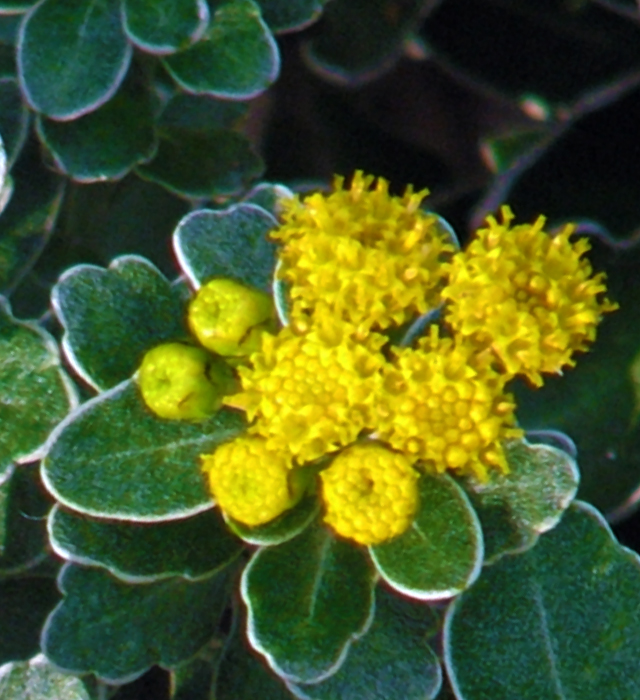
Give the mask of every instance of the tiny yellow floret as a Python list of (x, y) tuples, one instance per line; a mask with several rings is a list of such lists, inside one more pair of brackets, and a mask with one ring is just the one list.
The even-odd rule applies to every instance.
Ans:
[(188, 314), (188, 324), (191, 331), (204, 347), (220, 355), (227, 357), (245, 357), (259, 349), (262, 332), (275, 330), (275, 313), (271, 297), (264, 292), (246, 286), (231, 279), (218, 278), (210, 281), (199, 289), (189, 305)]
[(232, 387), (231, 371), (221, 362), (202, 349), (183, 343), (173, 342), (159, 345), (146, 353), (139, 369), (137, 380), (145, 403), (158, 417), (170, 419), (195, 420), (206, 418), (221, 407), (223, 394)]
[(324, 519), (338, 534), (364, 545), (371, 545), (386, 541), (402, 533), (410, 526), (418, 506), (418, 474), (404, 455), (393, 451), (374, 441), (368, 441), (348, 447), (338, 455), (327, 469), (321, 472), (322, 494), (326, 511)]
[(269, 522), (293, 506), (299, 499), (301, 495), (290, 478), (291, 470), (290, 458), (284, 450), (275, 452), (268, 449), (265, 439), (255, 436), (244, 436), (220, 445), (211, 455), (202, 455), (203, 470), (207, 475), (211, 493), (222, 510), (233, 519), (250, 526), (256, 526)]
[(447, 303), (445, 318), (456, 334), (474, 345), (480, 352), (488, 348), (500, 362), (505, 372), (512, 376), (522, 374), (537, 387), (543, 383), (541, 373), (560, 373), (563, 367), (574, 365), (573, 353), (586, 350), (595, 337), (597, 326), (603, 314), (618, 307), (602, 296), (606, 290), (603, 273), (594, 275), (591, 265), (583, 256), (590, 246), (584, 238), (570, 242), (575, 226), (569, 223), (554, 237), (544, 231), (545, 218), (541, 216), (533, 224), (510, 226), (514, 215), (506, 205), (501, 208), (501, 222), (490, 216), (466, 250), (456, 253), (446, 267), (450, 279), (442, 294)]

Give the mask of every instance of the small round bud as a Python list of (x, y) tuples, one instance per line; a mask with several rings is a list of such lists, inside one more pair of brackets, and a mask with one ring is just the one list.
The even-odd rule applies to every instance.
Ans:
[(232, 389), (233, 377), (230, 369), (220, 360), (213, 357), (203, 349), (178, 342), (173, 342), (160, 345), (147, 352), (144, 357), (138, 373), (138, 383), (145, 403), (158, 417), (170, 419), (195, 420), (206, 418), (220, 408), (224, 394)]
[(220, 278), (212, 280), (199, 289), (189, 306), (188, 315), (189, 328), (204, 347), (225, 357), (245, 357), (259, 349), (261, 336), (264, 331), (275, 330), (275, 321), (273, 301), (269, 295), (259, 290), (247, 287), (233, 280)]

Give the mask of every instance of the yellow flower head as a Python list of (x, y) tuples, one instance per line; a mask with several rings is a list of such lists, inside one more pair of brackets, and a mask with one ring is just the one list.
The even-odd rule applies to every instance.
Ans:
[(266, 330), (275, 330), (275, 314), (272, 300), (269, 295), (259, 290), (250, 288), (230, 279), (219, 278), (212, 280), (200, 288), (190, 303), (188, 311), (188, 323), (191, 331), (204, 347), (223, 356), (232, 357), (245, 357), (259, 349), (261, 335)]
[(369, 334), (366, 342), (360, 341), (353, 326), (327, 318), (318, 318), (308, 330), (301, 332), (289, 327), (282, 329), (277, 336), (263, 335), (261, 350), (250, 357), (250, 366), (239, 369), (244, 392), (229, 398), (229, 404), (247, 409), (248, 418), (257, 420), (250, 430), (265, 437), (269, 448), (293, 454), (300, 463), (313, 460), (354, 441), (363, 429), (371, 428), (377, 391), (381, 380), (380, 369), (385, 361), (379, 349), (386, 339), (376, 334)]
[(505, 438), (521, 436), (522, 431), (514, 427), (514, 404), (511, 397), (503, 393), (505, 377), (499, 374), (487, 363), (474, 356), (472, 347), (456, 345), (452, 339), (439, 337), (438, 328), (433, 325), (431, 335), (420, 340), (418, 349), (397, 349), (395, 360), (385, 371), (384, 392), (379, 405), (380, 419), (377, 436), (414, 460), (421, 460), (426, 470), (440, 473), (448, 469), (475, 474), (481, 481), (486, 479), (488, 469), (498, 469), (506, 474), (508, 467), (501, 443)]
[(509, 375), (523, 374), (535, 385), (542, 385), (541, 372), (559, 373), (563, 366), (576, 364), (572, 358), (573, 352), (586, 350), (595, 337), (596, 327), (603, 313), (618, 308), (606, 299), (599, 301), (598, 297), (605, 291), (604, 274), (593, 275), (590, 263), (581, 256), (591, 247), (586, 240), (569, 241), (576, 226), (568, 225), (553, 237), (543, 231), (545, 220), (541, 215), (533, 225), (509, 226), (514, 215), (506, 205), (501, 209), (502, 223), (490, 216), (466, 250), (455, 254), (451, 262), (445, 265), (449, 272), (449, 282), (441, 294), (447, 301), (446, 320), (457, 334), (469, 340), (480, 350), (490, 348)]
[(436, 217), (421, 212), (420, 205), (427, 191), (414, 193), (410, 186), (402, 197), (389, 196), (387, 180), (364, 175), (357, 171), (349, 189), (343, 189), (343, 177), (335, 177), (333, 194), (313, 194), (301, 200), (297, 197), (282, 202), (284, 224), (270, 235), (282, 242), (280, 276), (290, 283), (294, 315), (313, 313), (319, 304), (326, 305), (335, 316), (363, 328), (384, 328), (402, 323), (437, 306), (444, 278), (442, 263), (455, 249), (438, 227)]
[(406, 457), (375, 442), (370, 441), (348, 447), (337, 456), (328, 469), (321, 472), (322, 492), (326, 510), (325, 521), (339, 534), (365, 545), (376, 544), (390, 539), (402, 533), (410, 526), (418, 507), (418, 475)]
[(148, 407), (159, 417), (170, 419), (195, 420), (206, 418), (220, 408), (224, 394), (232, 390), (233, 380), (230, 369), (220, 360), (213, 357), (202, 349), (178, 342), (159, 345), (146, 353), (140, 366), (137, 379), (143, 399)]
[(236, 520), (250, 526), (260, 525), (270, 521), (294, 505), (298, 501), (301, 494), (296, 492), (290, 478), (290, 459), (284, 451), (273, 452), (267, 448), (266, 441), (259, 437), (245, 436), (219, 446), (213, 454), (202, 455), (203, 469), (207, 474), (211, 493), (223, 511)]

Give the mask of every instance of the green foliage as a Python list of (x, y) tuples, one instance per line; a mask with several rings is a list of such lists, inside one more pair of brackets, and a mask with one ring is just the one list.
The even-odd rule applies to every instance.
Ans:
[(27, 661), (16, 663), (8, 663), (0, 668), (0, 696), (7, 700), (96, 700), (80, 678), (70, 678), (68, 674), (62, 673), (49, 663), (43, 655), (39, 655)]

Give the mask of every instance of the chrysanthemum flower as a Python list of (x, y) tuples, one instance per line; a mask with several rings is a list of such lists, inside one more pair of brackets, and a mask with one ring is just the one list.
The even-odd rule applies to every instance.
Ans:
[(296, 491), (290, 479), (291, 459), (287, 452), (282, 450), (276, 451), (269, 450), (265, 440), (256, 436), (244, 436), (219, 446), (213, 454), (202, 455), (203, 469), (207, 475), (212, 495), (224, 512), (236, 520), (250, 526), (260, 525), (272, 520), (294, 505), (299, 499), (300, 493)]
[(317, 318), (309, 329), (301, 333), (291, 327), (283, 328), (277, 336), (263, 335), (261, 350), (250, 357), (250, 365), (239, 369), (243, 392), (229, 398), (227, 403), (246, 409), (248, 418), (256, 421), (250, 430), (265, 437), (270, 449), (290, 452), (302, 463), (316, 459), (354, 441), (362, 430), (372, 428), (373, 409), (381, 380), (380, 370), (385, 361), (379, 349), (386, 339), (376, 334), (369, 334), (365, 342), (359, 339), (354, 327), (327, 317)]
[(386, 368), (383, 393), (378, 408), (380, 415), (377, 437), (416, 461), (420, 460), (426, 470), (439, 473), (449, 469), (465, 473), (472, 473), (482, 480), (486, 479), (488, 468), (509, 472), (501, 442), (506, 438), (522, 436), (522, 431), (515, 427), (513, 399), (504, 393), (505, 377), (497, 372), (487, 362), (475, 357), (471, 346), (458, 346), (451, 338), (440, 338), (437, 326), (432, 326), (431, 335), (420, 340), (417, 349), (399, 349), (392, 364)]
[(501, 209), (502, 223), (490, 216), (466, 250), (456, 253), (446, 267), (450, 279), (441, 296), (448, 301), (445, 319), (457, 334), (472, 343), (480, 350), (490, 348), (509, 375), (523, 374), (535, 385), (542, 385), (541, 373), (559, 373), (564, 366), (576, 364), (571, 356), (577, 351), (586, 350), (595, 337), (596, 327), (604, 313), (618, 307), (605, 299), (599, 300), (605, 289), (603, 273), (594, 276), (590, 263), (581, 256), (590, 248), (587, 240), (569, 241), (576, 227), (569, 224), (553, 237), (542, 230), (546, 219), (540, 216), (533, 225), (510, 226), (513, 215), (506, 205)]
[(372, 441), (366, 441), (347, 448), (338, 455), (327, 469), (321, 472), (322, 493), (326, 511), (324, 520), (339, 534), (365, 545), (376, 544), (390, 539), (402, 533), (410, 526), (418, 506), (418, 474), (405, 456)]
[(282, 202), (284, 224), (272, 233), (272, 237), (282, 242), (280, 276), (290, 283), (294, 315), (313, 313), (319, 303), (328, 306), (336, 316), (363, 328), (384, 328), (401, 323), (438, 305), (444, 278), (442, 263), (455, 248), (438, 227), (435, 217), (419, 210), (427, 191), (414, 193), (410, 186), (402, 197), (389, 196), (387, 180), (364, 175), (357, 171), (349, 189), (343, 189), (343, 177), (335, 177), (333, 194), (313, 194), (301, 200), (297, 197)]

